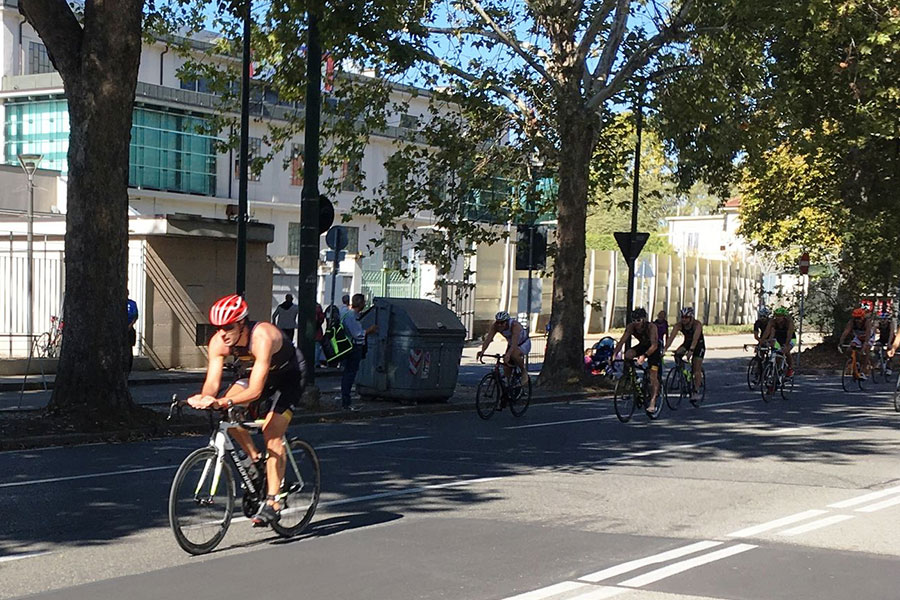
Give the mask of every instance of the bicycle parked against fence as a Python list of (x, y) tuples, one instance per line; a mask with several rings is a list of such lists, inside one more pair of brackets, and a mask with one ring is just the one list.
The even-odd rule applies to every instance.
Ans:
[(54, 316), (50, 316), (51, 323), (49, 331), (44, 332), (37, 337), (34, 342), (34, 353), (37, 357), (44, 358), (57, 358), (60, 352), (64, 322), (60, 317)]
[(762, 380), (763, 368), (769, 357), (771, 349), (768, 345), (760, 344), (745, 344), (743, 347), (745, 352), (752, 347), (754, 350), (754, 355), (749, 362), (747, 372), (747, 383), (750, 391), (754, 391), (760, 384)]
[(863, 371), (862, 361), (860, 357), (862, 350), (859, 346), (852, 344), (837, 347), (842, 354), (844, 350), (849, 348), (850, 353), (843, 369), (841, 377), (842, 388), (848, 393), (855, 382), (859, 390), (864, 391), (866, 386), (867, 379)]
[[(241, 427), (256, 433), (262, 429), (263, 420), (245, 422), (240, 420), (241, 409), (230, 408), (225, 411), (216, 411), (220, 416), (217, 423), (212, 410), (209, 415), (211, 433), (208, 445), (192, 452), (179, 466), (171, 486), (168, 509), (170, 525), (179, 546), (190, 554), (204, 554), (214, 549), (224, 537), (232, 520), (236, 498), (234, 470), (238, 473), (241, 491), (241, 510), (249, 520), (266, 500), (267, 491), (265, 461), (259, 468), (251, 463), (248, 457), (242, 456), (227, 431)], [(277, 500), (282, 507), (279, 519), (269, 524), (280, 537), (291, 537), (300, 534), (311, 520), (317, 507), (320, 491), (320, 466), (318, 458), (311, 445), (297, 438), (282, 437), (282, 442), (287, 449), (285, 473)], [(186, 403), (173, 396), (169, 411), (169, 418)]]
[[(624, 373), (618, 381), (614, 393), (614, 407), (617, 418), (623, 423), (627, 423), (631, 418), (636, 407), (640, 408), (649, 407), (650, 398), (649, 381), (645, 365), (638, 365), (634, 359), (624, 360)], [(657, 419), (661, 414), (663, 399), (658, 395), (654, 411), (644, 410), (651, 420)], [(657, 369), (657, 373), (662, 371)]]
[(763, 402), (769, 402), (776, 392), (780, 392), (782, 399), (787, 400), (793, 391), (794, 385), (793, 375), (788, 376), (787, 360), (782, 347), (777, 341), (773, 341), (774, 345), (763, 365), (760, 385)]
[(484, 364), (483, 358), (487, 356), (495, 359), (495, 364), (491, 372), (485, 375), (479, 383), (476, 392), (476, 409), (479, 417), (486, 420), (493, 416), (494, 412), (500, 411), (508, 405), (513, 416), (520, 417), (525, 413), (529, 405), (531, 396), (531, 381), (528, 375), (524, 383), (518, 367), (513, 365), (508, 380), (501, 371), (503, 355), (499, 354), (492, 355), (481, 355), (478, 361)]
[(684, 361), (678, 353), (674, 354), (675, 364), (669, 371), (665, 379), (664, 394), (666, 402), (671, 410), (677, 410), (683, 398), (688, 398), (695, 407), (699, 407), (705, 398), (706, 384), (705, 370), (701, 367), (702, 381), (695, 397), (692, 393), (694, 389), (694, 381), (691, 363)]

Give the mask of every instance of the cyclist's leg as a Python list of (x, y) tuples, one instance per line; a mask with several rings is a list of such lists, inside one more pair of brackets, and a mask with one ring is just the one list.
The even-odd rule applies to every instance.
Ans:
[[(524, 354), (521, 346), (510, 345), (507, 352), (507, 364), (512, 364), (519, 368), (521, 380), (523, 385), (527, 382), (527, 370), (525, 364), (525, 352)], [(506, 377), (509, 377), (511, 369), (506, 365), (505, 370)], [(530, 344), (530, 340), (526, 343)]]
[[(250, 458), (252, 462), (256, 463), (260, 459), (261, 454), (253, 442), (252, 437), (249, 431), (240, 427), (229, 429), (229, 433), (234, 440), (242, 447), (244, 451)], [(226, 398), (232, 397), (243, 391), (249, 384), (248, 379), (242, 379), (237, 381), (229, 387), (224, 396)]]
[(793, 338), (784, 345), (784, 354), (786, 359), (787, 369), (787, 375), (792, 376), (794, 371), (792, 350), (796, 343), (796, 338)]
[(871, 362), (870, 358), (871, 348), (871, 341), (866, 341), (863, 345), (861, 350), (862, 356), (862, 365), (863, 373), (867, 374), (867, 375), (871, 374)]
[(655, 353), (648, 357), (648, 375), (650, 378), (650, 398), (648, 410), (651, 412), (655, 411), (656, 404), (658, 401), (660, 386), (662, 354), (659, 348)]
[(692, 370), (694, 385), (693, 383), (694, 391), (698, 391), (704, 384), (702, 367), (705, 354), (705, 346), (696, 349), (696, 350), (692, 356)]
[[(267, 451), (266, 471), (267, 477), (267, 495), (271, 497), (277, 496), (280, 492), (281, 483), (284, 477), (285, 465), (285, 449), (282, 441), (292, 416), (292, 411), (288, 408), (284, 408), (278, 413), (279, 407), (277, 402), (272, 410), (267, 414), (262, 429)], [(281, 508), (276, 501), (268, 501), (277, 511)]]

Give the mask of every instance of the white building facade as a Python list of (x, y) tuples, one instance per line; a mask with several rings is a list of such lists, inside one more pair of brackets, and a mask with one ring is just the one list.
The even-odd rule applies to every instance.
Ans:
[[(215, 137), (201, 133), (203, 124), (215, 113), (219, 98), (207, 92), (204, 81), (182, 81), (177, 74), (185, 59), (162, 41), (144, 44), (138, 78), (130, 152), (129, 205), (133, 217), (150, 217), (177, 213), (219, 218), (231, 217), (238, 200), (237, 151), (217, 152)], [(18, 165), (18, 153), (42, 153), (41, 169), (59, 172), (59, 202), (46, 208), (51, 212), (65, 213), (65, 189), (69, 128), (67, 106), (61, 78), (51, 64), (43, 42), (18, 12), (16, 0), (0, 0), (0, 47), (3, 53), (0, 105), (2, 164)], [(396, 224), (397, 230), (383, 229), (371, 218), (355, 218), (345, 225), (350, 233), (346, 259), (340, 265), (336, 294), (362, 292), (375, 295), (433, 297), (437, 270), (420, 262), (399, 230), (405, 225), (415, 231), (429, 226), (428, 214), (415, 220)], [(251, 220), (275, 225), (275, 239), (268, 249), (274, 265), (273, 305), (298, 288), (298, 267), (303, 140), (301, 135), (271, 159), (257, 176), (251, 175), (248, 186), (248, 209)], [(410, 97), (409, 114), (398, 115), (386, 130), (372, 137), (359, 167), (366, 174), (365, 189), (371, 190), (386, 179), (385, 161), (392, 155), (397, 138), (427, 112), (427, 97), (412, 98), (408, 88), (397, 88), (396, 95)], [(283, 103), (268, 92), (251, 107), (250, 148), (254, 156), (267, 155), (271, 149), (265, 146), (267, 124), (301, 108)], [(333, 198), (338, 225), (358, 192), (348, 182)], [(320, 301), (330, 303), (331, 266), (323, 261), (320, 266)], [(0, 209), (22, 206), (22, 199), (8, 192), (0, 193)], [(392, 268), (402, 256), (417, 268), (408, 276)], [(367, 241), (382, 238), (385, 243), (377, 248)], [(204, 45), (201, 40), (195, 44), (200, 52)]]

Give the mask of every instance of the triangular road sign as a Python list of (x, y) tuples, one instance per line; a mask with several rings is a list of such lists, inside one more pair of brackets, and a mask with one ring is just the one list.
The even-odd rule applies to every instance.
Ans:
[(639, 255), (644, 246), (648, 240), (650, 234), (645, 232), (614, 232), (614, 236), (627, 263), (633, 262)]

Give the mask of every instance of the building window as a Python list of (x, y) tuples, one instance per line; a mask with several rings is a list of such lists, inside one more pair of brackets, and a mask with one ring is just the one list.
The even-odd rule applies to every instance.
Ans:
[(180, 79), (180, 88), (184, 90), (194, 91), (204, 93), (211, 93), (208, 78), (200, 78), (198, 79)]
[(402, 232), (395, 230), (384, 230), (383, 258), (383, 268), (396, 270), (402, 267), (401, 259), (402, 255)]
[[(248, 141), (248, 181), (255, 182), (260, 181), (261, 173), (253, 169), (255, 159), (261, 156), (262, 152), (262, 138), (250, 137)], [(234, 159), (234, 179), (240, 180), (240, 157)]]
[(410, 129), (417, 129), (419, 125), (419, 117), (413, 115), (407, 114), (400, 114), (400, 127)]
[(359, 159), (355, 158), (353, 159), (348, 159), (343, 162), (342, 168), (341, 191), (356, 192), (360, 191), (360, 182), (361, 172)]
[(359, 228), (357, 227), (344, 225), (343, 227), (347, 233), (348, 241), (345, 251), (349, 254), (359, 254)]
[(35, 42), (30, 42), (29, 47), (29, 74), (51, 73), (55, 71), (45, 46), (43, 44)]
[(304, 151), (304, 148), (302, 144), (293, 144), (291, 151), (291, 186), (303, 186)]
[(288, 222), (288, 248), (287, 253), (291, 256), (299, 256), (300, 250), (300, 238), (301, 224), (294, 222)]
[[(206, 122), (203, 117), (169, 110), (165, 112), (141, 108), (134, 108), (129, 153), (129, 186), (142, 188), (210, 196), (216, 193), (216, 155), (214, 147), (215, 138), (198, 132), (205, 128)], [(22, 101), (9, 100), (6, 105), (4, 159), (7, 164), (18, 164), (17, 155), (21, 153), (40, 153), (44, 155), (42, 166), (68, 173), (67, 155), (70, 126), (66, 100)]]

